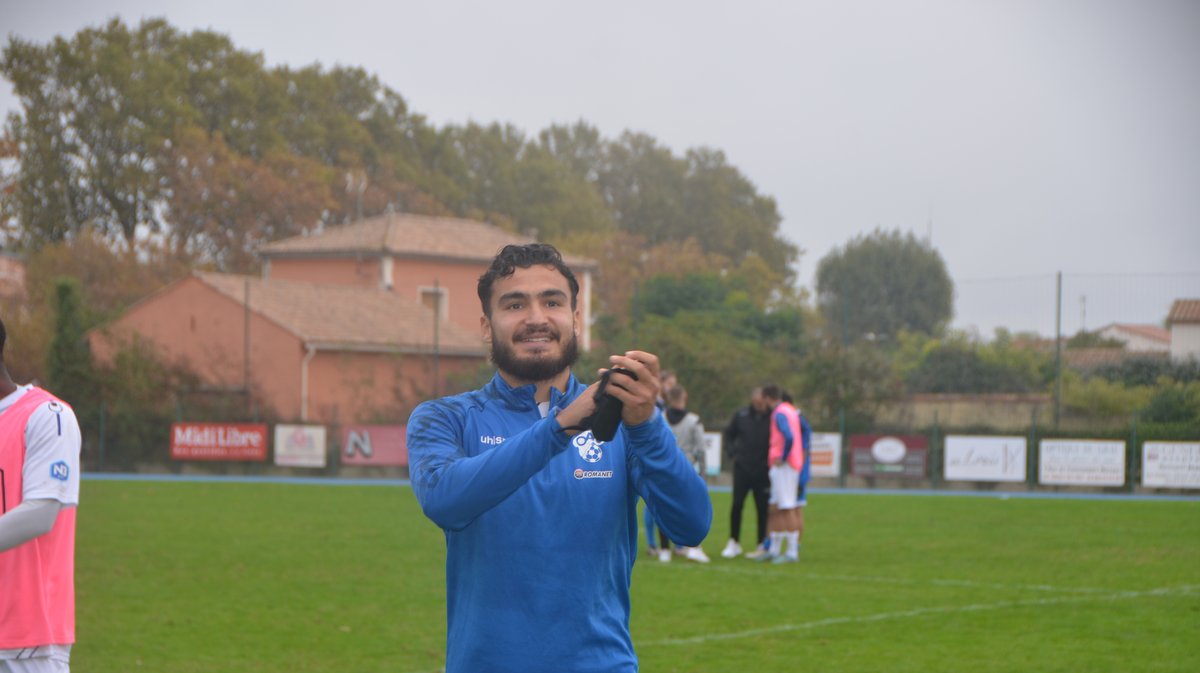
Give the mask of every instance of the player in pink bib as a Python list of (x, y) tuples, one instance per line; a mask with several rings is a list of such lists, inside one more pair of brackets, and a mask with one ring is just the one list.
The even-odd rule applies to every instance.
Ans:
[(12, 381), (2, 358), (7, 333), (0, 321), (0, 673), (60, 673), (69, 671), (70, 650), (75, 638), (74, 563), (75, 524), (79, 490), (80, 431), (72, 409), (53, 395), (36, 386), (19, 386)]
[(783, 400), (784, 394), (777, 385), (767, 385), (762, 388), (763, 399), (771, 409), (771, 420), (768, 457), (771, 488), (769, 503), (768, 528), (770, 543), (769, 553), (761, 556), (760, 560), (769, 560), (775, 563), (789, 563), (798, 561), (800, 528), (801, 522), (798, 495), (800, 473), (804, 463), (804, 454), (810, 447), (804, 446), (799, 412), (789, 403)]

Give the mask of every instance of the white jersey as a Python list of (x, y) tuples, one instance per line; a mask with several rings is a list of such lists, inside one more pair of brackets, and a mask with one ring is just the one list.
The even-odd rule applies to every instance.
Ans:
[[(53, 399), (38, 406), (29, 418), (25, 430), (26, 457), (22, 473), (22, 500), (53, 499), (67, 506), (77, 505), (79, 497), (81, 436), (78, 423), (72, 409)], [(25, 385), (0, 400), (0, 415), (17, 402), (32, 386)]]

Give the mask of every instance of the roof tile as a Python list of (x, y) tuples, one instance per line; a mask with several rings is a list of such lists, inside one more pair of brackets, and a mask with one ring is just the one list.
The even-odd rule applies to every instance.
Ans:
[(1178, 299), (1173, 302), (1167, 318), (1168, 324), (1185, 324), (1200, 323), (1200, 299)]
[[(259, 254), (264, 257), (277, 257), (374, 252), (398, 255), (490, 262), (504, 245), (536, 242), (533, 238), (509, 232), (487, 223), (464, 219), (395, 213), (388, 213), (342, 225), (330, 227), (319, 233), (279, 240), (260, 247)], [(595, 261), (564, 254), (564, 260), (572, 267), (595, 268)]]
[[(414, 301), (385, 290), (344, 285), (261, 279), (256, 277), (195, 271), (197, 278), (219, 292), (239, 302), (243, 301), (247, 281), (249, 285), (249, 307), (305, 341), (346, 346), (432, 350), (433, 342), (432, 326), (435, 319), (431, 310)], [(486, 353), (479, 334), (443, 320), (438, 335), (439, 349), (446, 353), (481, 355)]]

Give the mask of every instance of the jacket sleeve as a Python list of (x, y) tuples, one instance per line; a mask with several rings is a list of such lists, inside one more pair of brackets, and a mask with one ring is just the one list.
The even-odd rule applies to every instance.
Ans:
[(697, 462), (702, 466), (706, 463), (706, 446), (704, 426), (698, 416), (697, 416), (692, 427), (692, 432), (693, 436), (692, 440)]
[(712, 505), (704, 480), (696, 474), (679, 448), (669, 427), (657, 413), (648, 421), (632, 427), (622, 425), (628, 444), (633, 484), (663, 532), (675, 543), (685, 546), (698, 546), (707, 535), (712, 522)]
[(729, 424), (723, 429), (723, 452), (727, 458), (732, 459), (734, 455), (733, 449), (734, 443), (737, 439), (739, 430), (738, 425), (738, 419), (740, 411), (735, 413)]
[(412, 414), (407, 427), (407, 442), (410, 460), (410, 478), (414, 492), (426, 516), (445, 530), (462, 530), (479, 516), (504, 500), (547, 464), (551, 458), (564, 450), (569, 440), (554, 417), (545, 418), (487, 451), (470, 457), (463, 450), (463, 411), (443, 401), (422, 403)]
[(804, 452), (803, 463), (806, 467), (811, 461), (811, 454), (812, 430), (811, 426), (805, 417), (801, 414), (800, 419), (802, 446)]

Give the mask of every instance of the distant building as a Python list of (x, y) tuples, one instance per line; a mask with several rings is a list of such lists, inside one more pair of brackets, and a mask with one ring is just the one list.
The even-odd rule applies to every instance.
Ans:
[[(477, 280), (486, 270), (497, 252), (506, 245), (535, 242), (532, 238), (511, 233), (486, 223), (463, 219), (396, 213), (388, 213), (340, 226), (332, 227), (318, 234), (299, 236), (270, 243), (259, 249), (258, 254), (264, 260), (263, 278), (274, 280), (296, 280), (354, 285), (388, 290), (439, 311), (442, 318), (467, 329), (478, 331), (481, 312), (476, 290)], [(596, 262), (564, 254), (564, 259), (576, 275), (580, 285), (579, 301), (584, 328), (580, 345), (582, 351), (590, 350), (591, 294)]]
[[(197, 272), (138, 302), (113, 322), (87, 335), (99, 362), (111, 362), (120, 347), (131, 344), (151, 349), (165, 361), (195, 373), (207, 390), (248, 394), (255, 408), (274, 418), (322, 423), (404, 423), (415, 404), (434, 395), (450, 393), (454, 374), (478, 368), (489, 355), (480, 332), (481, 309), (476, 291), (477, 280), (503, 245), (533, 241), (484, 223), (458, 219), (389, 214), (266, 245), (259, 252), (264, 261), (262, 277)], [(595, 263), (582, 258), (566, 257), (581, 283), (579, 302), (584, 325), (581, 348), (589, 347), (590, 293)]]
[[(447, 386), (447, 376), (481, 365), (486, 355), (479, 334), (451, 324), (443, 325), (434, 343), (433, 312), (413, 301), (379, 289), (292, 281), (267, 281), (249, 276), (196, 272), (134, 305), (108, 327), (88, 333), (94, 355), (101, 362), (111, 362), (120, 347), (150, 348), (165, 362), (195, 373), (206, 390), (247, 393), (254, 407), (280, 419), (327, 423), (383, 421), (402, 422), (415, 404)], [(435, 345), (437, 352), (437, 380), (433, 376)]]
[(1127, 351), (1140, 352), (1167, 353), (1170, 349), (1171, 335), (1167, 329), (1156, 325), (1120, 323), (1112, 323), (1097, 330), (1096, 334), (1102, 338), (1122, 342)]
[(1173, 303), (1168, 315), (1167, 322), (1170, 332), (1170, 355), (1173, 360), (1185, 360), (1189, 358), (1200, 359), (1200, 299), (1177, 299)]

